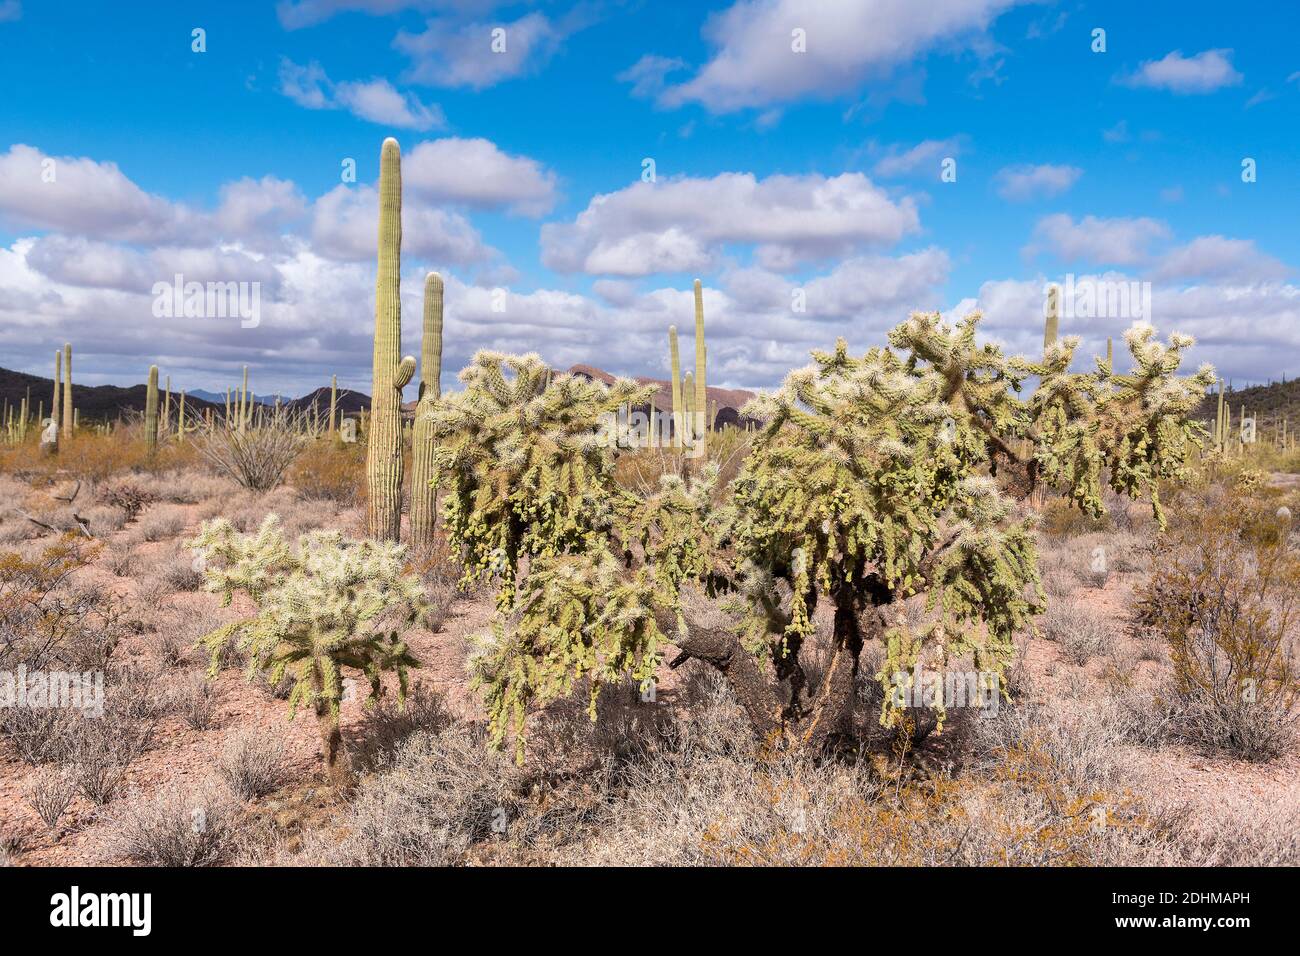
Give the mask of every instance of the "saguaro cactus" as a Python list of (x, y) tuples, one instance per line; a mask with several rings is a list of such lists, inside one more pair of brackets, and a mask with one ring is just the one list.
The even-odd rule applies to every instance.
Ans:
[(62, 400), (62, 358), (64, 353), (60, 350), (55, 350), (55, 367), (53, 387), (53, 397), (51, 407), (51, 420), (57, 425), (60, 418), (60, 407)]
[(367, 449), (368, 531), (372, 538), (395, 541), (399, 539), (403, 472), (401, 411), (401, 391), (414, 375), (415, 361), (412, 356), (400, 357), (401, 338), (400, 288), (401, 202), (400, 149), (396, 140), (390, 137), (383, 142), (379, 190), (378, 253), (372, 377), (373, 381), (370, 423)]
[(1059, 308), (1060, 290), (1058, 286), (1053, 285), (1048, 288), (1047, 297), (1044, 342), (1044, 353), (1057, 342), (1059, 331)]
[(64, 375), (63, 398), (62, 429), (64, 438), (70, 438), (73, 433), (74, 424), (72, 386), (72, 347), (70, 343), (65, 343), (64, 350)]
[(156, 450), (158, 435), (159, 396), (158, 391), (158, 379), (159, 371), (157, 365), (152, 365), (149, 371), (146, 398), (145, 421), (144, 425), (146, 446), (150, 452)]
[(682, 437), (682, 432), (684, 420), (684, 412), (683, 395), (680, 374), (680, 360), (676, 326), (672, 324), (669, 328), (669, 337), (671, 364), (672, 429), (672, 447), (679, 447), (683, 446)]
[(331, 383), (329, 415), (328, 436), (332, 441), (335, 435), (337, 419), (337, 375), (332, 375)]
[(410, 516), (412, 545), (419, 549), (427, 548), (433, 543), (436, 520), (436, 494), (431, 485), (435, 444), (432, 421), (430, 417), (434, 403), (440, 396), (440, 372), (442, 352), (444, 282), (438, 273), (429, 273), (425, 279), (422, 345), (418, 402), (412, 440), (412, 482)]
[(695, 360), (694, 393), (692, 404), (692, 419), (697, 441), (704, 442), (708, 430), (707, 413), (706, 367), (707, 357), (704, 329), (704, 317), (701, 281), (697, 278), (694, 282), (695, 321)]

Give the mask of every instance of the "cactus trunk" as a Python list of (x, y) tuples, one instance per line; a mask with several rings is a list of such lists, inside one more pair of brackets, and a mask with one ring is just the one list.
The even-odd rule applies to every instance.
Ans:
[(434, 404), (440, 396), (440, 373), (442, 353), (443, 313), (443, 280), (436, 272), (426, 275), (424, 291), (424, 310), (419, 395), (412, 441), (412, 482), (410, 516), (412, 546), (425, 550), (434, 542), (437, 496), (432, 486), (435, 443), (431, 416)]
[(62, 400), (62, 363), (63, 353), (60, 349), (55, 351), (55, 366), (53, 396), (51, 407), (51, 418), (57, 426), (60, 420), (60, 408)]
[(400, 357), (401, 340), (400, 288), (401, 202), (400, 149), (395, 139), (387, 138), (382, 146), (379, 191), (378, 249), (373, 357), (373, 387), (367, 452), (368, 528), (370, 537), (394, 541), (399, 540), (403, 477), (401, 393), (414, 374), (415, 360), (411, 357)]
[(682, 430), (685, 419), (681, 379), (680, 360), (676, 326), (669, 326), (669, 335), (671, 366), (672, 426), (672, 447), (682, 447)]
[[(701, 281), (697, 278), (694, 282), (695, 325), (695, 362), (694, 391), (692, 403), (692, 422), (697, 441), (703, 443), (708, 429), (707, 416), (706, 359), (706, 347), (704, 331), (704, 317)], [(701, 451), (705, 450), (702, 444)]]
[(74, 424), (73, 415), (72, 380), (72, 347), (70, 343), (66, 343), (64, 347), (64, 374), (63, 397), (62, 429), (64, 438), (70, 438), (73, 433)]
[(1044, 354), (1057, 342), (1059, 330), (1059, 304), (1060, 290), (1058, 286), (1054, 285), (1049, 288), (1048, 292), (1044, 338)]
[(337, 375), (333, 375), (331, 381), (329, 416), (328, 435), (331, 440), (335, 437), (337, 418)]
[(146, 397), (145, 420), (145, 440), (147, 449), (152, 452), (156, 449), (158, 436), (159, 397), (158, 392), (158, 367), (155, 365), (150, 367)]

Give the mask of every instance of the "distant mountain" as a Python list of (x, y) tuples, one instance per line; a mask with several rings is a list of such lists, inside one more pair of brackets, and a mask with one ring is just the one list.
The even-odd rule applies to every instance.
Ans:
[[(79, 385), (73, 382), (74, 405), (83, 421), (109, 421), (131, 411), (144, 411), (146, 386), (142, 384), (128, 387)], [(33, 415), (42, 401), (45, 412), (49, 413), (53, 384), (51, 379), (0, 368), (0, 402), (6, 400), (16, 407), (30, 390)], [(718, 424), (734, 424), (741, 421), (740, 408), (756, 394), (742, 389), (725, 389), (709, 386), (707, 390), (709, 401), (715, 405)], [(302, 397), (284, 401), (285, 406), (293, 410), (328, 416), (331, 389), (322, 386)], [(195, 388), (186, 392), (187, 408), (205, 409), (209, 407), (224, 414), (226, 394)], [(339, 388), (336, 405), (342, 414), (354, 415), (370, 407), (370, 396), (359, 391)], [(657, 390), (652, 400), (659, 411), (671, 411), (671, 385), (668, 381), (637, 377), (638, 383), (655, 385)], [(571, 367), (567, 372), (608, 384), (616, 380), (614, 375), (594, 366), (579, 364)], [(253, 400), (266, 405), (275, 405), (276, 396), (255, 395)], [(403, 412), (408, 418), (414, 414), (415, 401), (403, 403)], [(413, 383), (405, 392), (414, 398), (416, 387)], [(173, 403), (180, 391), (173, 390)]]
[[(202, 389), (196, 389), (187, 392), (187, 397), (194, 396), (224, 408), (226, 397), (224, 392), (213, 392)], [(277, 396), (265, 396), (254, 393), (253, 398), (254, 403), (274, 406)]]
[[(111, 420), (133, 411), (141, 412), (145, 409), (147, 387), (143, 384), (127, 387), (109, 385), (97, 386), (78, 385), (74, 380), (72, 391), (74, 408), (82, 422)], [(0, 402), (6, 401), (14, 407), (19, 406), (24, 396), (29, 394), (33, 416), (42, 409), (47, 417), (51, 412), (54, 380), (0, 368)], [(211, 407), (224, 408), (224, 395), (220, 406), (200, 398), (192, 399), (187, 393), (187, 408), (204, 409)], [(179, 393), (173, 391), (173, 403), (178, 399)]]
[[(1273, 435), (1273, 429), (1284, 420), (1288, 420), (1288, 434), (1300, 435), (1300, 378), (1289, 381), (1231, 390), (1226, 393), (1225, 400), (1230, 405), (1235, 422), (1239, 420), (1243, 406), (1248, 414), (1255, 414), (1260, 435)], [(1218, 392), (1205, 396), (1198, 409), (1197, 416), (1208, 424), (1213, 423), (1217, 410)]]

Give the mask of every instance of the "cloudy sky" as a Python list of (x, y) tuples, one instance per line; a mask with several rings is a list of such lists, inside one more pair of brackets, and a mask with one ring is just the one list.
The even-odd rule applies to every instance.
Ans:
[[(178, 387), (223, 389), (247, 362), (258, 390), (300, 393), (329, 380), (369, 391), (379, 145), (390, 134), (403, 146), (405, 351), (417, 354), (422, 276), (435, 268), (447, 278), (444, 382), (478, 347), (539, 352), (556, 367), (586, 361), (619, 373), (667, 375), (667, 326), (692, 327), (691, 279), (704, 280), (711, 385), (767, 387), (840, 335), (865, 350), (911, 310), (984, 311), (987, 335), (1018, 351), (1041, 348), (1043, 288), (1072, 276), (1081, 289), (1150, 291), (1150, 320), (1159, 329), (1197, 335), (1197, 361), (1212, 361), (1237, 384), (1300, 375), (1300, 56), (1271, 3), (912, 0), (749, 0), (711, 5), (609, 0), (570, 4), (481, 0), (287, 0), (252, 3), (0, 0), (0, 366), (49, 375), (53, 350), (72, 341), (80, 383), (137, 383), (156, 362)], [(155, 286), (180, 274), (186, 282), (257, 282), (261, 310), (255, 326), (236, 317), (158, 315)], [(1137, 294), (1123, 304), (1063, 318), (1094, 354), (1145, 311)]]

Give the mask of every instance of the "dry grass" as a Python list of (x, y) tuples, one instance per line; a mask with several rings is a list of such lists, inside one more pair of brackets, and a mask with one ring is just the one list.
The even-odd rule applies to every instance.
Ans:
[(272, 736), (244, 731), (238, 734), (227, 744), (217, 764), (218, 773), (233, 795), (241, 801), (255, 800), (280, 788), (285, 779), (283, 742)]
[(105, 855), (109, 861), (128, 860), (147, 865), (174, 867), (206, 866), (218, 863), (233, 849), (237, 808), (212, 785), (203, 785), (191, 791), (170, 786), (151, 796), (137, 794), (110, 817), (105, 843)]

